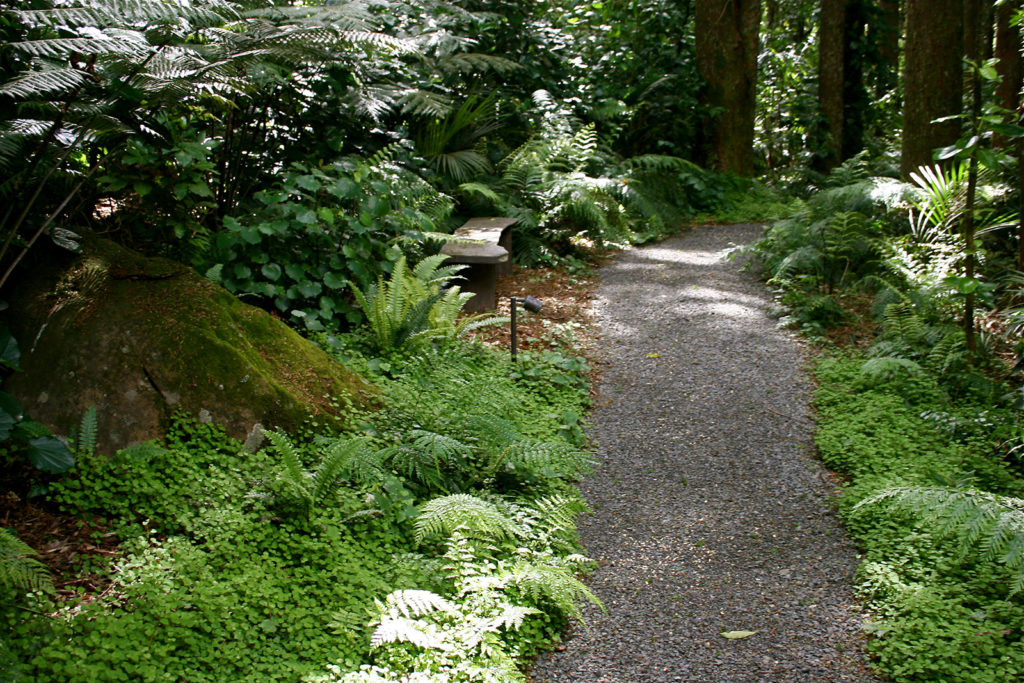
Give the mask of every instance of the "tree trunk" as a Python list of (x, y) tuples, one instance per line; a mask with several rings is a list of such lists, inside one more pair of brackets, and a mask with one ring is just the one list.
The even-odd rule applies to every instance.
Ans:
[(879, 34), (877, 42), (880, 60), (875, 88), (876, 97), (881, 97), (898, 86), (899, 52), (899, 41), (901, 33), (901, 16), (899, 0), (878, 0), (879, 13), (882, 20), (879, 27), (875, 27)]
[(818, 89), (819, 109), (826, 123), (827, 133), (826, 145), (821, 162), (821, 170), (827, 172), (840, 163), (843, 139), (844, 109), (844, 56), (846, 16), (848, 0), (822, 0), (820, 17)]
[(760, 0), (697, 0), (695, 10), (697, 62), (700, 74), (705, 83), (700, 100), (705, 112), (701, 134), (701, 149), (704, 163), (715, 170), (749, 177), (754, 173), (753, 145), (758, 46), (761, 11)]
[[(995, 17), (995, 44), (994, 53), (997, 60), (996, 67), (1001, 79), (996, 92), (998, 105), (1009, 111), (1015, 111), (1019, 107), (1021, 89), (1024, 84), (1024, 73), (1022, 69), (1020, 28), (1011, 23), (1014, 14), (1020, 8), (1021, 0), (1013, 0), (997, 7)], [(993, 147), (1003, 147), (1008, 143), (1004, 137), (996, 135), (993, 140)], [(1014, 117), (1009, 119), (1008, 123), (1016, 121)]]
[(904, 83), (904, 122), (902, 146), (901, 173), (905, 178), (919, 166), (932, 163), (934, 149), (952, 144), (957, 140), (961, 126), (957, 120), (933, 123), (935, 119), (961, 113), (963, 76), (961, 62), (963, 54), (963, 0), (907, 0)]
[(854, 156), (863, 150), (865, 126), (871, 104), (864, 82), (864, 57), (866, 37), (865, 32), (867, 21), (867, 0), (848, 0), (845, 13), (843, 47), (843, 85), (844, 121), (841, 142), (841, 160), (845, 160)]

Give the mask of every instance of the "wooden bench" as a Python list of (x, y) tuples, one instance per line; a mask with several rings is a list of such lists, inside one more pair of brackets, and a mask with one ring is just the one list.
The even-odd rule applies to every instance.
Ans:
[(512, 269), (511, 256), (511, 227), (518, 221), (514, 218), (500, 217), (485, 217), (470, 219), (452, 234), (457, 240), (446, 242), (440, 252), (449, 257), (445, 263), (464, 264), (468, 266), (459, 273), (466, 280), (458, 283), (463, 291), (474, 294), (465, 307), (465, 311), (482, 312), (495, 310), (497, 306), (496, 285), (497, 275), (510, 273)]

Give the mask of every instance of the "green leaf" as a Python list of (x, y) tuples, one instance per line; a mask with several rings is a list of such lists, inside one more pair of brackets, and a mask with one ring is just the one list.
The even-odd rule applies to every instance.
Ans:
[(294, 178), (295, 184), (303, 189), (311, 192), (315, 192), (320, 189), (320, 184), (315, 176), (307, 175), (303, 175)]
[(731, 639), (742, 639), (747, 638), (757, 633), (758, 632), (752, 631), (728, 631), (720, 633), (724, 638)]
[(236, 278), (243, 280), (249, 279), (252, 275), (252, 271), (250, 267), (244, 264), (239, 263), (235, 265), (233, 270)]
[(958, 144), (954, 144), (940, 149), (936, 154), (937, 160), (947, 160), (956, 157), (966, 150)]
[(276, 281), (282, 276), (282, 268), (277, 263), (271, 263), (263, 266), (261, 269), (262, 274), (268, 279), (272, 281)]
[(346, 281), (345, 277), (342, 274), (333, 272), (327, 272), (323, 278), (323, 282), (328, 288), (335, 289), (340, 289), (344, 288)]
[(978, 162), (983, 166), (990, 169), (997, 169), (1000, 167), (1001, 155), (998, 154), (989, 149), (979, 147), (976, 151)]
[(5, 392), (0, 392), (0, 442), (5, 441), (10, 438), (11, 432), (16, 424), (23, 419), (23, 411), (17, 400), (12, 396)]
[(317, 216), (315, 210), (309, 209), (299, 213), (296, 217), (297, 222), (307, 225), (312, 225), (317, 223)]
[(5, 410), (0, 409), (0, 443), (6, 442), (11, 437), (12, 431), (16, 423), (15, 416)]
[(250, 244), (255, 245), (260, 243), (262, 239), (261, 233), (257, 228), (251, 227), (246, 227), (241, 230), (241, 236), (243, 240)]
[(0, 366), (7, 367), (16, 370), (20, 370), (20, 361), (21, 355), (20, 348), (15, 338), (5, 323), (0, 323)]
[(65, 472), (74, 465), (74, 458), (67, 446), (57, 438), (50, 436), (42, 436), (30, 440), (27, 454), (32, 465), (40, 470), (56, 474)]

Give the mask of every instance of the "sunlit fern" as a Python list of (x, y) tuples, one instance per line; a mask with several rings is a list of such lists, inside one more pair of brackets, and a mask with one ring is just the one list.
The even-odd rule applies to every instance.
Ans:
[(511, 538), (521, 532), (512, 518), (493, 503), (469, 494), (454, 494), (430, 500), (421, 506), (420, 513), (414, 523), (416, 539), (420, 542), (435, 538), (447, 538), (457, 531), (473, 537), (497, 541)]
[(975, 552), (982, 562), (1002, 564), (1013, 572), (1008, 594), (1014, 595), (1024, 589), (1024, 500), (971, 489), (956, 489), (937, 487), (897, 487), (884, 490), (860, 502), (854, 509), (870, 506), (889, 506), (913, 513), (926, 525), (935, 529), (937, 534), (958, 539), (961, 554)]

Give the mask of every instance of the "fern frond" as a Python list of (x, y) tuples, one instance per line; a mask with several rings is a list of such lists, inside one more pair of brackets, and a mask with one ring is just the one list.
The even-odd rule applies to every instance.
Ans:
[(372, 650), (388, 643), (397, 642), (406, 642), (425, 649), (445, 649), (445, 643), (433, 630), (427, 623), (414, 619), (398, 617), (383, 617), (371, 637), (370, 646)]
[(924, 369), (917, 363), (906, 358), (891, 356), (883, 356), (869, 359), (862, 364), (861, 369), (862, 376), (871, 381), (888, 380), (894, 378), (901, 372), (906, 372), (910, 374), (920, 374)]
[(91, 405), (86, 410), (81, 420), (75, 446), (75, 450), (78, 455), (87, 457), (93, 455), (97, 441), (98, 425), (97, 411), (95, 405)]
[(285, 433), (279, 431), (265, 431), (266, 435), (280, 456), (283, 465), (282, 478), (293, 494), (309, 506), (314, 502), (310, 488), (310, 478), (304, 469), (297, 450)]
[(1001, 563), (1014, 572), (1009, 594), (1014, 595), (1024, 588), (1024, 500), (972, 489), (954, 489), (939, 487), (894, 487), (882, 491), (858, 503), (853, 509), (876, 505), (889, 505), (916, 515), (926, 524), (933, 526), (940, 535), (958, 538), (963, 554), (975, 549), (982, 560)]
[(36, 551), (22, 541), (10, 529), (0, 528), (0, 586), (10, 589), (29, 591), (40, 591), (52, 592), (53, 587), (48, 568), (38, 558)]
[(513, 567), (509, 575), (511, 582), (533, 598), (549, 601), (564, 614), (585, 623), (580, 605), (583, 601), (588, 601), (605, 611), (603, 604), (595, 594), (566, 568), (559, 565), (522, 562)]
[(3, 84), (0, 88), (0, 95), (6, 95), (14, 98), (41, 97), (53, 97), (73, 91), (85, 84), (90, 78), (89, 74), (74, 68), (58, 68), (36, 71), (30, 71)]
[(502, 467), (509, 472), (521, 471), (536, 476), (542, 476), (548, 478), (576, 478), (590, 469), (594, 463), (593, 456), (587, 452), (573, 447), (567, 443), (551, 442), (524, 439), (506, 446), (494, 464), (497, 469)]
[(455, 610), (454, 605), (446, 599), (430, 591), (409, 589), (391, 592), (386, 598), (384, 605), (386, 612), (390, 614), (397, 614), (407, 618), (417, 618), (437, 611), (450, 612)]
[(415, 534), (418, 543), (439, 536), (449, 537), (457, 530), (480, 538), (502, 540), (513, 537), (518, 531), (513, 521), (494, 504), (468, 494), (455, 494), (433, 499), (422, 506), (420, 514), (414, 522)]
[(320, 502), (332, 495), (342, 481), (353, 481), (362, 485), (380, 483), (384, 477), (380, 454), (371, 450), (368, 446), (368, 440), (364, 438), (331, 439), (325, 453), (325, 458), (312, 477), (311, 499), (315, 502)]

